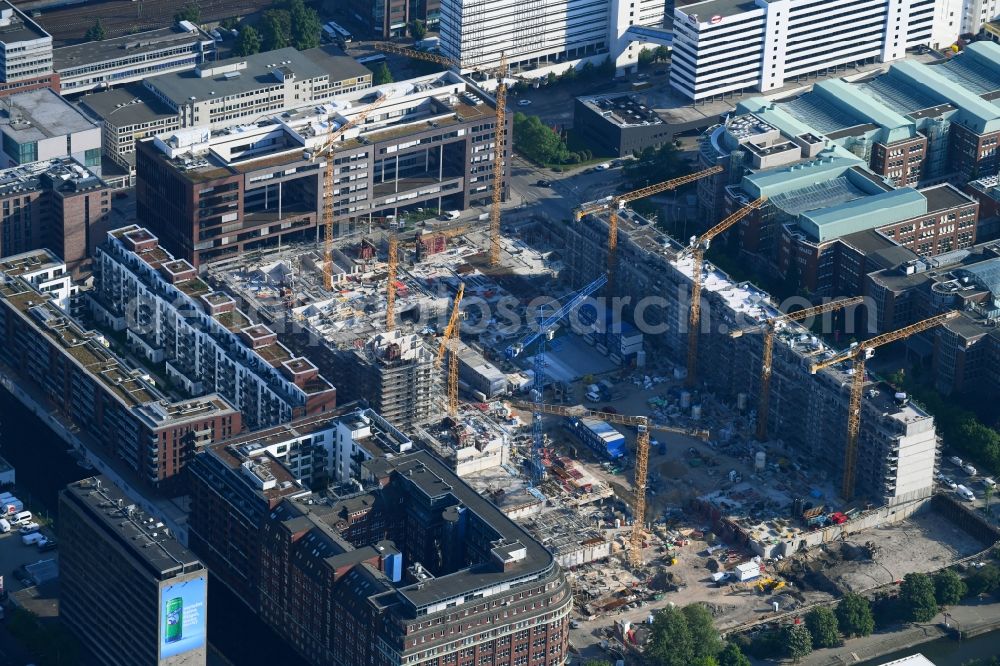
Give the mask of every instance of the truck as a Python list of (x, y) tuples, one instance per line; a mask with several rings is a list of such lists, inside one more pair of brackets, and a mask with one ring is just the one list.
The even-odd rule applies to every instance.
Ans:
[(5, 515), (13, 515), (23, 511), (24, 507), (23, 503), (17, 497), (13, 497), (0, 503), (0, 514)]
[(973, 491), (969, 488), (963, 485), (958, 485), (955, 491), (956, 495), (963, 499), (967, 501), (974, 501), (975, 495)]

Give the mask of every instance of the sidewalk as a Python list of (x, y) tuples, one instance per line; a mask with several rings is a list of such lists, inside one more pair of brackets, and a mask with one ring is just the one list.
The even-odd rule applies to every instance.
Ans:
[[(939, 613), (930, 623), (906, 625), (894, 632), (876, 633), (870, 636), (848, 640), (840, 647), (815, 651), (799, 662), (801, 666), (840, 666), (862, 662), (886, 654), (911, 647), (949, 635), (949, 631), (945, 627), (944, 613)], [(966, 601), (947, 610), (952, 628), (957, 626), (963, 633), (987, 630), (991, 627), (1000, 627), (1000, 602)]]

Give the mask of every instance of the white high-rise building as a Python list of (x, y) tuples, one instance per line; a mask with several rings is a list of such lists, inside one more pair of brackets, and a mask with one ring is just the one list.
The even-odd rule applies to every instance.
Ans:
[(550, 71), (558, 72), (583, 61), (600, 65), (608, 56), (620, 66), (636, 61), (641, 44), (630, 43), (623, 35), (630, 25), (662, 27), (664, 20), (665, 0), (441, 0), (440, 48), (444, 55), (461, 62), (465, 68), (496, 67), (505, 54), (509, 67), (525, 76), (544, 76)]
[(687, 98), (698, 100), (744, 90), (774, 91), (801, 76), (862, 62), (886, 62), (904, 57), (907, 49), (922, 45), (946, 46), (958, 35), (955, 26), (950, 31), (938, 6), (951, 0), (709, 0), (675, 9), (671, 85)]

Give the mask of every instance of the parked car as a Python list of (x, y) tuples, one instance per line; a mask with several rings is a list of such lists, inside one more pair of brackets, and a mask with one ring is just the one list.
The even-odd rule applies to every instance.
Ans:
[(528, 99), (520, 99), (518, 102), (518, 106), (526, 107), (532, 104), (532, 101)]
[(991, 477), (984, 477), (982, 480), (983, 485), (991, 488), (995, 488), (997, 484), (996, 484), (995, 480)]
[(22, 535), (26, 535), (34, 533), (39, 531), (40, 525), (34, 522), (30, 522), (19, 527), (18, 532)]
[(957, 483), (949, 478), (945, 477), (940, 480), (940, 483), (946, 487), (951, 490), (957, 490)]
[(539, 179), (536, 183), (537, 188), (538, 187), (549, 187), (551, 186), (551, 182), (547, 180), (543, 179)]
[(604, 162), (606, 163), (602, 163), (595, 165), (594, 169), (598, 171), (602, 171), (611, 168), (611, 163), (609, 162)]
[(972, 465), (968, 463), (962, 465), (962, 469), (969, 475), (974, 477), (977, 473), (977, 469)]
[(48, 538), (38, 542), (37, 546), (40, 552), (48, 552), (56, 549), (58, 545), (56, 539)]
[(951, 463), (959, 467), (962, 467), (964, 463), (962, 459), (961, 458), (956, 456), (953, 456), (949, 458), (949, 459)]

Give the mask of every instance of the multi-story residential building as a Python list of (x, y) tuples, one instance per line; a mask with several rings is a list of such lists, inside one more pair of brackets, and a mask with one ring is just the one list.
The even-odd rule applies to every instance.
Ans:
[(375, 410), (399, 426), (407, 429), (429, 417), (433, 406), (434, 373), (433, 368), (434, 358), (421, 336), (397, 330), (374, 335), (362, 348), (355, 350), (353, 370), (354, 381), (351, 390), (356, 392), (350, 397), (368, 400)]
[[(768, 412), (755, 418), (767, 418), (770, 438), (783, 441), (789, 455), (800, 456), (803, 465), (825, 470), (835, 480), (843, 472), (851, 378), (845, 367), (809, 374), (810, 359), (831, 351), (805, 328), (792, 324), (780, 332), (773, 348), (771, 391)], [(687, 350), (689, 299), (693, 261), (682, 254), (683, 247), (632, 211), (620, 213), (615, 295), (628, 296), (644, 306), (632, 314), (636, 324), (648, 333), (644, 339), (653, 347), (646, 353), (662, 354), (683, 365)], [(702, 327), (699, 333), (699, 385), (734, 404), (759, 392), (763, 344), (759, 335), (729, 336), (732, 329), (754, 326), (778, 314), (767, 294), (747, 283), (736, 283), (716, 267), (705, 263), (703, 279)], [(866, 393), (862, 404), (860, 458), (856, 493), (890, 505), (929, 496), (933, 492), (936, 455), (933, 418), (912, 404), (889, 404)], [(566, 271), (573, 284), (585, 284), (607, 265), (607, 221), (601, 217), (589, 216), (580, 221), (551, 227), (553, 241), (566, 249)], [(864, 333), (851, 327), (844, 332), (858, 337)]]
[(3, 167), (15, 166), (64, 157), (71, 157), (99, 176), (101, 175), (101, 129), (75, 107), (49, 88), (10, 94), (4, 99), (0, 128), (2, 136)]
[(919, 46), (948, 46), (957, 36), (957, 29), (948, 33), (944, 42), (935, 24), (945, 19), (936, 15), (936, 0), (901, 1), (865, 0), (708, 0), (674, 8), (674, 34), (670, 85), (683, 96), (694, 101), (715, 98), (728, 93), (750, 90), (770, 91), (809, 74), (864, 62), (886, 62), (903, 58), (907, 49)]
[(961, 316), (945, 323), (930, 334), (921, 336), (911, 348), (933, 358), (934, 382), (942, 392), (993, 391), (1000, 389), (1000, 338), (996, 324), (1000, 317), (998, 305), (1000, 294), (1000, 246), (995, 240), (967, 250), (930, 258), (918, 258), (867, 275), (865, 292), (874, 307), (873, 317), (879, 331), (893, 330), (947, 310), (960, 310)]
[(176, 259), (160, 246), (157, 237), (134, 225), (109, 232), (106, 242), (97, 248), (94, 269), (95, 280), (93, 304), (95, 318), (116, 331), (124, 332), (131, 349), (148, 363), (162, 367), (167, 378), (192, 396), (217, 391), (241, 411), (243, 423), (252, 429), (269, 427), (298, 417), (333, 410), (337, 393), (308, 359), (292, 354), (265, 325), (252, 323), (235, 305), (233, 298), (210, 289), (197, 275), (195, 268), (184, 259)]
[(52, 52), (53, 66), (59, 77), (60, 94), (73, 95), (144, 80), (149, 77), (173, 72), (188, 71), (204, 62), (214, 60), (215, 42), (211, 36), (190, 22), (183, 21), (172, 27), (56, 48)]
[(385, 38), (406, 37), (410, 27), (417, 21), (423, 22), (425, 26), (436, 29), (440, 18), (440, 0), (350, 0), (348, 4), (354, 16), (364, 24), (375, 35)]
[(220, 581), (234, 588), (248, 606), (312, 664), (423, 664), (554, 665), (566, 662), (570, 589), (552, 554), (427, 452), (381, 455), (348, 471), (362, 475), (336, 478), (340, 483), (355, 482), (366, 490), (342, 496), (304, 492), (284, 466), (268, 454), (249, 459), (238, 447), (222, 445), (206, 449), (192, 468), (191, 542)]
[(229, 130), (190, 129), (140, 142), (137, 155), (137, 218), (162, 239), (166, 247), (195, 266), (292, 241), (314, 241), (320, 239), (325, 157), (318, 154), (325, 144), (328, 123), (345, 124), (382, 97), (383, 102), (358, 125), (348, 130), (336, 145), (334, 206), (335, 234), (348, 232), (351, 222), (373, 216), (397, 215), (418, 206), (440, 211), (489, 204), (492, 191), (492, 164), (495, 110), (485, 93), (453, 72), (443, 72), (379, 88), (339, 96), (335, 104), (289, 112)]
[(910, 187), (895, 188), (850, 158), (830, 157), (786, 167), (772, 168), (745, 176), (740, 184), (726, 188), (727, 205), (732, 210), (761, 197), (766, 197), (766, 203), (741, 221), (737, 238), (744, 255), (755, 257), (758, 267), (773, 269), (776, 273), (813, 293), (833, 296), (859, 294), (863, 285), (863, 276), (844, 252), (844, 237), (872, 229), (899, 245), (921, 255), (931, 255), (974, 246), (978, 202), (951, 185), (943, 184), (918, 190)]
[(135, 179), (135, 143), (145, 137), (189, 127), (219, 128), (245, 123), (254, 123), (270, 115), (333, 99), (371, 86), (371, 71), (351, 58), (336, 54), (328, 46), (301, 52), (289, 47), (240, 59), (213, 61), (204, 56), (195, 66), (177, 67), (173, 73), (141, 78), (143, 82), (86, 95), (80, 102), (103, 126), (105, 155)]
[[(81, 436), (90, 439), (99, 451), (121, 459), (142, 483), (157, 487), (172, 479), (199, 447), (232, 435), (241, 431), (241, 415), (218, 394), (210, 393), (189, 400), (171, 400), (151, 383), (146, 373), (122, 361), (109, 347), (108, 341), (96, 331), (85, 329), (56, 303), (65, 302), (65, 292), (73, 289), (63, 281), (54, 291), (48, 282), (26, 278), (25, 263), (31, 258), (23, 255), (10, 264), (0, 264), (0, 362), (21, 386), (32, 387), (81, 429)], [(36, 255), (39, 264), (52, 264), (52, 254), (40, 251)], [(51, 268), (52, 280), (66, 274), (65, 264)]]
[(67, 270), (66, 263), (48, 249), (41, 249), (5, 257), (0, 264), (0, 271), (7, 276), (25, 281), (38, 291), (47, 294), (52, 305), (75, 317), (80, 307), (80, 302), (76, 297), (80, 291)]
[(108, 477), (98, 476), (74, 482), (59, 493), (59, 589), (60, 619), (101, 663), (111, 666), (166, 666), (176, 664), (195, 666), (207, 664), (207, 570), (200, 560), (179, 542), (159, 520), (142, 512)]
[(66, 158), (26, 164), (0, 171), (0, 257), (43, 248), (51, 249), (65, 261), (71, 271), (77, 275), (87, 271), (92, 253), (97, 241), (110, 227), (110, 187), (101, 178), (71, 159)]
[(58, 75), (53, 72), (52, 37), (36, 23), (10, 3), (5, 0), (0, 3), (0, 98), (13, 93), (42, 88), (48, 88), (59, 91)]

